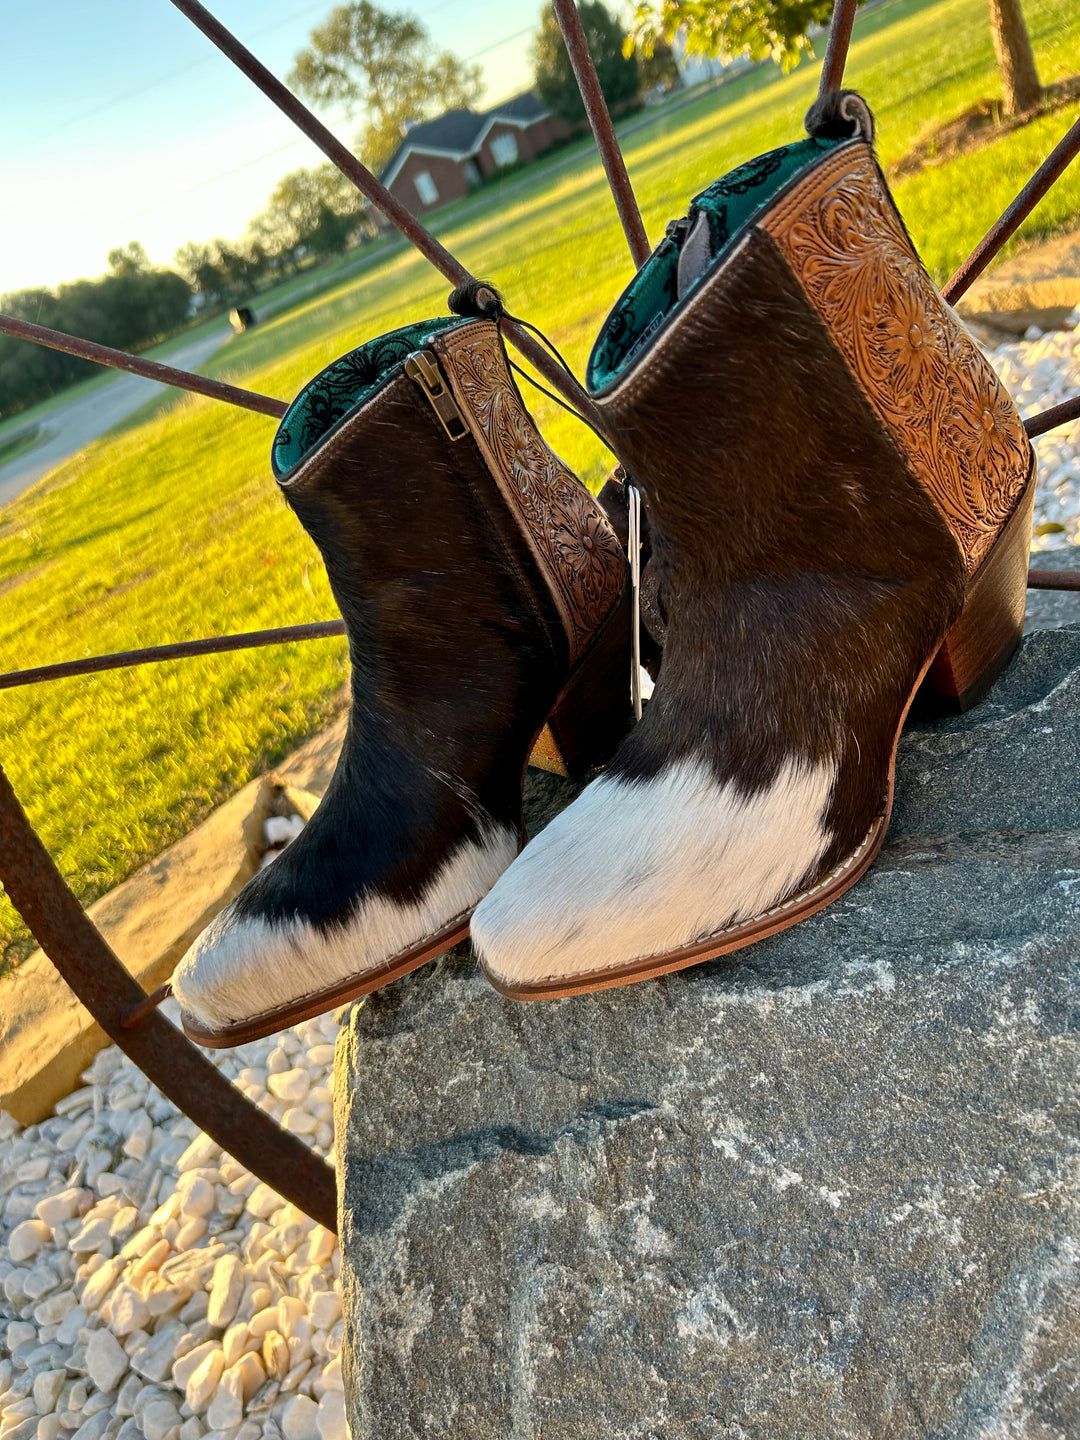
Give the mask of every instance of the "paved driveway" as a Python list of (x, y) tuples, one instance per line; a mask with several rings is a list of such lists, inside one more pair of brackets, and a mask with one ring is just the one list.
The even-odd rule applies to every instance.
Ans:
[[(0, 467), (0, 506), (10, 501), (63, 461), (136, 411), (163, 388), (158, 382), (124, 373), (116, 376), (110, 383), (54, 409), (41, 424), (53, 434), (49, 440)], [(231, 327), (225, 321), (220, 328), (164, 357), (166, 362), (180, 369), (193, 370), (208, 359), (232, 334)]]

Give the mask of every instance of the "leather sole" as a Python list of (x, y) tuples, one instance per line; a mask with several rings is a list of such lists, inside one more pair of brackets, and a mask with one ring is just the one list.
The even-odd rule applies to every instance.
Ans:
[(378, 967), (245, 1021), (217, 1029), (206, 1028), (182, 1012), (181, 1022), (186, 1036), (205, 1048), (216, 1049), (245, 1044), (285, 1029), (367, 995), (418, 968), (467, 938), (469, 931), (470, 909), (430, 936)]

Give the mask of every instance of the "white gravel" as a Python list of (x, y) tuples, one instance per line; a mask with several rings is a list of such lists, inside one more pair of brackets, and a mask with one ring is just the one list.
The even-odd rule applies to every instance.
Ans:
[[(0, 1111), (0, 1440), (333, 1440), (347, 1440), (340, 1358), (343, 1332), (336, 1239), (227, 1156), (149, 1083), (115, 1046), (100, 1053), (83, 1077), (84, 1086), (60, 1102), (52, 1118), (24, 1130)], [(213, 1054), (214, 1061), (254, 1101), (333, 1161), (331, 1073), (338, 1021), (327, 1015), (260, 1042)]]
[[(1024, 419), (1080, 394), (1080, 311), (1069, 317), (1074, 328), (1041, 334), (1033, 329), (1023, 341), (1005, 344), (988, 353), (995, 370), (1012, 395)], [(1034, 441), (1039, 461), (1039, 483), (1035, 502), (1033, 550), (1055, 549), (1080, 544), (1080, 420), (1066, 427), (1051, 432)]]

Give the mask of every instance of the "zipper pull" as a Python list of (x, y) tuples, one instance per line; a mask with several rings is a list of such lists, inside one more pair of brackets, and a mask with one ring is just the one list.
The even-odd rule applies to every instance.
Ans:
[(456, 441), (467, 435), (469, 430), (453, 397), (446, 385), (433, 354), (428, 351), (415, 351), (407, 357), (404, 366), (405, 375), (416, 383), (431, 405), (450, 439)]

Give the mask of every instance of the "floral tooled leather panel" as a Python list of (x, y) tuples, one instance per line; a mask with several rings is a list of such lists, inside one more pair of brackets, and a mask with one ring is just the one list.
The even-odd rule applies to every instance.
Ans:
[(492, 324), (479, 324), (436, 337), (431, 345), (445, 362), (444, 369), (459, 406), (506, 499), (516, 515), (558, 607), (568, 637), (571, 663), (580, 656), (620, 594), (627, 564), (620, 543), (593, 497), (543, 440), (519, 396), (509, 370), (498, 328)]
[(969, 571), (977, 569), (1016, 503), (1032, 468), (1032, 449), (1015, 407), (989, 364), (942, 300), (912, 249), (868, 146), (853, 142), (829, 157), (759, 222), (779, 246), (871, 402), (914, 472), (943, 512), (961, 548)]

